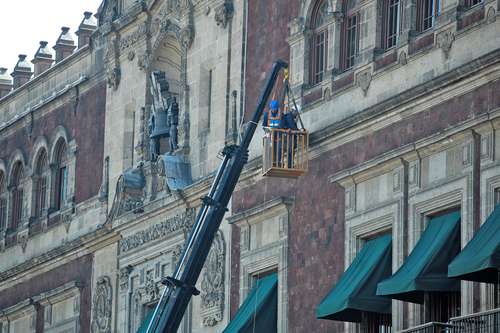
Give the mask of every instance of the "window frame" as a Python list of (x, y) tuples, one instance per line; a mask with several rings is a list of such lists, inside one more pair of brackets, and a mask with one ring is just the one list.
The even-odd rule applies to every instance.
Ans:
[[(401, 23), (402, 11), (401, 0), (383, 0), (382, 25), (382, 47), (385, 51), (396, 47), (399, 40), (399, 36), (401, 31)], [(395, 17), (395, 22), (390, 19)], [(391, 31), (391, 26), (394, 30), (395, 27), (395, 31)], [(392, 13), (391, 10), (396, 7)], [(393, 41), (390, 40), (393, 39)]]
[(24, 193), (22, 183), (23, 179), (24, 167), (23, 163), (21, 161), (17, 161), (14, 165), (11, 175), (11, 189), (10, 194), (11, 198), (10, 211), (10, 222), (8, 228), (11, 231), (16, 231), (19, 227), (22, 221), (23, 205)]
[[(422, 33), (426, 32), (434, 28), (436, 19), (441, 13), (441, 0), (417, 0), (416, 5), (416, 28), (417, 32)], [(425, 14), (427, 11), (427, 15)]]
[(35, 169), (34, 195), (34, 218), (41, 218), (47, 206), (47, 202), (48, 176), (47, 174), (49, 169), (48, 156), (47, 152), (44, 149), (38, 156)]
[(310, 26), (312, 33), (310, 41), (310, 74), (309, 80), (312, 86), (318, 85), (325, 80), (325, 76), (328, 66), (328, 53), (329, 38), (328, 25), (325, 21), (323, 16), (321, 18), (323, 6), (328, 6), (327, 0), (321, 0), (316, 2), (311, 17)]
[[(342, 71), (347, 71), (353, 68), (356, 64), (356, 58), (359, 52), (359, 19), (360, 17), (359, 12), (354, 12), (347, 15), (344, 20), (342, 25), (341, 40), (341, 67)], [(351, 45), (351, 41), (355, 43), (355, 46)], [(354, 38), (349, 34), (354, 33)], [(352, 20), (354, 20), (354, 24), (351, 24)]]
[(8, 207), (7, 203), (5, 187), (6, 187), (6, 179), (5, 174), (1, 169), (0, 171), (0, 231), (6, 230), (7, 228), (7, 217)]
[(60, 211), (65, 207), (67, 199), (68, 189), (68, 184), (69, 164), (67, 154), (67, 143), (63, 140), (58, 142), (56, 150), (55, 161), (54, 188), (52, 192), (53, 193), (54, 203), (53, 207), (55, 211)]

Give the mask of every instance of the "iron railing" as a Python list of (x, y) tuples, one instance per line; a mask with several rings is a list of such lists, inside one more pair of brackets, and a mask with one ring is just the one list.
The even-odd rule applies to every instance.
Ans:
[(398, 333), (500, 333), (500, 308), (472, 314), (453, 318), (452, 317), (448, 323), (432, 322), (428, 323), (404, 330), (403, 330)]
[(453, 326), (453, 333), (500, 333), (500, 308), (496, 309), (482, 312), (464, 316), (452, 318), (450, 322)]
[(434, 322), (431, 322), (424, 324), (404, 330), (403, 330), (398, 333), (435, 333), (452, 332), (451, 330), (453, 326), (452, 324), (446, 323)]

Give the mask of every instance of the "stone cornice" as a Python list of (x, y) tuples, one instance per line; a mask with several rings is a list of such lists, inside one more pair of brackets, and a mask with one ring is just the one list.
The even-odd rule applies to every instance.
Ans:
[(256, 216), (262, 217), (262, 213), (266, 211), (272, 210), (281, 207), (285, 208), (290, 206), (294, 204), (295, 199), (286, 197), (280, 197), (267, 201), (261, 204), (246, 210), (233, 215), (227, 219), (230, 224), (237, 224), (242, 221), (245, 221), (251, 219)]
[[(113, 231), (106, 228), (100, 228), (96, 230), (58, 247), (51, 250), (41, 255), (28, 260), (14, 267), (0, 273), (0, 284), (19, 284), (21, 279), (28, 278), (32, 275), (40, 274), (42, 271), (46, 271), (62, 264), (67, 260), (73, 260), (78, 257), (93, 253), (97, 249), (108, 245), (117, 242), (120, 237), (120, 235)], [(14, 282), (12, 277), (16, 277)], [(3, 290), (5, 285), (1, 285)]]

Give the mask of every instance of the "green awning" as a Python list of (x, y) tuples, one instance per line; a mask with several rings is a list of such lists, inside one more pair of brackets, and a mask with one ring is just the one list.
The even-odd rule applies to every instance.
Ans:
[(398, 271), (388, 279), (378, 284), (377, 295), (384, 296), (404, 301), (422, 304), (424, 300), (424, 292), (444, 292), (459, 291), (460, 281), (449, 279), (447, 275), (448, 264), (453, 260), (460, 250), (460, 212), (453, 212), (438, 217), (432, 218), (429, 222), (425, 231), (420, 238), (415, 247)]
[(277, 286), (278, 282), (276, 273), (257, 280), (256, 285), (252, 290), (234, 317), (222, 333), (241, 333), (264, 332), (277, 332), (277, 296), (278, 290)]
[(461, 252), (451, 263), (448, 267), (448, 276), (454, 278), (491, 283), (498, 283), (498, 273), (500, 269), (500, 205), (497, 205), (495, 209), (473, 238), (464, 248)]
[(376, 296), (377, 283), (390, 276), (392, 271), (391, 265), (392, 259), (392, 240), (391, 235), (385, 235), (369, 241), (365, 244), (350, 266), (344, 273), (333, 289), (323, 300), (317, 308), (316, 314), (318, 318), (354, 322), (360, 322), (362, 318), (362, 311), (389, 314), (391, 313), (391, 300), (387, 298)]
[(152, 319), (154, 312), (155, 309), (153, 307), (147, 314), (141, 325), (137, 331), (137, 333), (145, 333), (147, 330), (149, 324)]

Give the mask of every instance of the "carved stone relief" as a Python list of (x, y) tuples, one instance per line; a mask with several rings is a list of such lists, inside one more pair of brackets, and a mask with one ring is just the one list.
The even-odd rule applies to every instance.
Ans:
[(407, 64), (407, 56), (405, 51), (402, 51), (399, 55), (399, 64), (403, 66)]
[(131, 266), (127, 266), (122, 268), (121, 268), (119, 272), (119, 280), (120, 290), (123, 291), (128, 289), (129, 283), (129, 278), (131, 271), (132, 273), (133, 267)]
[(371, 68), (367, 68), (369, 69), (364, 70), (357, 74), (357, 82), (358, 86), (363, 90), (364, 96), (366, 96), (372, 79)]
[(97, 281), (97, 283), (92, 304), (92, 333), (111, 333), (112, 300), (112, 288), (110, 280), (108, 276), (101, 276)]
[(450, 29), (437, 34), (437, 44), (442, 50), (446, 60), (447, 59), (448, 59), (451, 48), (455, 38), (455, 36), (452, 30)]
[(225, 270), (225, 243), (223, 235), (221, 231), (218, 231), (215, 237), (203, 269), (201, 287), (201, 314), (204, 326), (210, 327), (214, 326), (223, 319), (224, 301), (224, 282), (225, 278), (224, 274)]
[(133, 235), (120, 240), (119, 246), (121, 254), (125, 253), (142, 246), (153, 241), (165, 238), (174, 233), (180, 231), (186, 231), (190, 230), (195, 218), (195, 212), (192, 208), (183, 213), (166, 219), (165, 221), (152, 226)]
[(496, 12), (494, 8), (495, 7), (490, 7), (487, 12), (486, 18), (487, 16), (487, 21), (488, 23), (492, 23), (496, 21)]

